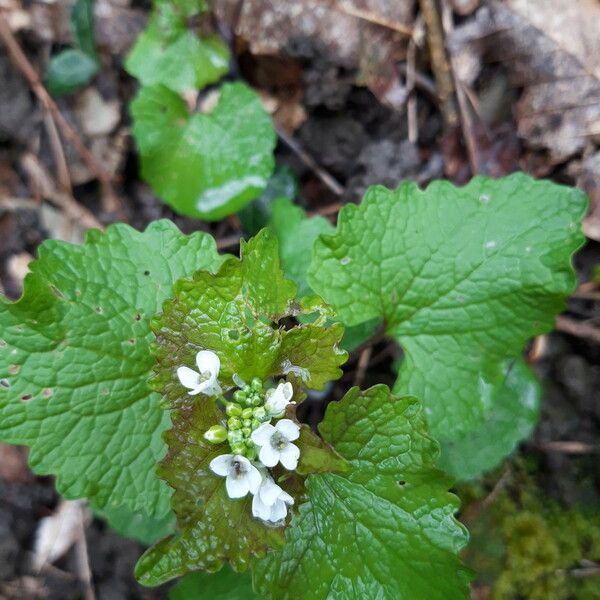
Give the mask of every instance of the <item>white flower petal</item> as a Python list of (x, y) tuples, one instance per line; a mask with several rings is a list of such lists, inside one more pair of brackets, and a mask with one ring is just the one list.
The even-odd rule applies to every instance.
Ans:
[(272, 478), (267, 477), (262, 483), (258, 494), (261, 500), (264, 504), (268, 506), (272, 506), (283, 492), (279, 485), (274, 482)]
[(234, 373), (232, 377), (232, 379), (234, 383), (237, 387), (241, 389), (245, 387), (247, 385), (246, 384), (242, 378), (236, 373)]
[(285, 398), (288, 403), (292, 400), (293, 394), (293, 387), (291, 383), (290, 382), (286, 382), (283, 386), (283, 393)]
[(230, 454), (225, 454), (216, 457), (210, 462), (209, 466), (212, 471), (216, 474), (220, 476), (227, 476), (231, 468), (234, 457), (234, 455)]
[(275, 449), (269, 443), (261, 447), (259, 454), (259, 458), (263, 465), (267, 467), (274, 467), (279, 461), (280, 452)]
[(271, 512), (271, 507), (264, 504), (261, 500), (258, 494), (253, 497), (252, 506), (252, 512), (253, 516), (261, 519), (267, 522), (270, 518)]
[(275, 427), (270, 424), (265, 423), (252, 432), (251, 437), (252, 441), (259, 446), (269, 445), (272, 436), (275, 431)]
[(249, 470), (246, 476), (248, 480), (250, 493), (257, 494), (262, 482), (262, 475), (254, 465), (250, 465)]
[(293, 470), (297, 469), (298, 459), (300, 455), (300, 451), (298, 447), (293, 444), (289, 444), (279, 452), (279, 459), (282, 465), (288, 470)]
[(265, 403), (265, 407), (269, 413), (276, 415), (282, 413), (289, 403), (293, 394), (293, 389), (291, 383), (287, 382), (286, 384), (280, 383), (275, 390), (270, 393)]
[(293, 497), (286, 492), (282, 490), (282, 491), (278, 499), (284, 502), (288, 505), (293, 505), (294, 501)]
[(274, 523), (279, 521), (285, 519), (287, 512), (287, 507), (285, 503), (278, 499), (270, 509), (270, 514), (269, 521), (274, 522)]
[(211, 377), (207, 380), (200, 383), (195, 389), (191, 394), (203, 393), (208, 396), (212, 396), (217, 395), (222, 393), (222, 390), (217, 380)]
[(300, 428), (298, 424), (289, 419), (282, 419), (276, 423), (275, 427), (287, 440), (292, 441), (298, 439), (300, 433)]
[(182, 385), (187, 388), (193, 390), (199, 384), (200, 376), (197, 372), (187, 367), (183, 366), (177, 369), (177, 375)]
[(244, 476), (238, 477), (228, 475), (226, 481), (226, 489), (229, 497), (233, 499), (237, 498), (241, 498), (247, 495), (249, 491), (249, 482), (248, 477)]
[(217, 378), (220, 368), (220, 360), (217, 354), (211, 351), (204, 350), (197, 353), (196, 358), (196, 363), (201, 374), (209, 374), (213, 378)]

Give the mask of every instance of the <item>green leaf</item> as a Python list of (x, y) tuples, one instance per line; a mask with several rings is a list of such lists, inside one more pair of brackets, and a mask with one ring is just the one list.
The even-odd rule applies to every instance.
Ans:
[[(259, 230), (268, 225), (271, 219), (274, 201), (280, 198), (285, 198), (292, 200), (297, 197), (298, 189), (298, 184), (297, 179), (292, 169), (284, 165), (277, 165), (273, 174), (269, 180), (265, 189), (260, 196), (242, 209), (238, 214), (244, 230), (247, 235), (255, 235)], [(280, 251), (283, 241), (282, 236), (281, 238), (277, 232), (280, 243)]]
[(270, 225), (276, 234), (280, 242), (280, 252), (282, 265), (287, 276), (294, 280), (298, 286), (298, 294), (301, 297), (312, 292), (306, 278), (313, 246), (315, 241), (320, 234), (331, 234), (335, 229), (326, 218), (320, 216), (307, 218), (305, 211), (290, 200), (285, 198), (280, 198), (273, 203), (271, 221)]
[[(210, 472), (208, 465), (216, 456), (230, 452), (229, 445), (214, 445), (204, 440), (203, 435), (212, 425), (225, 423), (224, 413), (216, 407), (214, 398), (201, 396), (195, 401), (179, 383), (175, 372), (179, 366), (194, 365), (198, 350), (211, 350), (220, 357), (219, 382), (223, 389), (232, 388), (234, 373), (246, 381), (286, 375), (293, 383), (294, 399), (299, 402), (303, 395), (300, 382), (313, 387), (321, 387), (327, 378), (341, 377), (340, 366), (348, 356), (337, 347), (344, 331), (338, 323), (327, 329), (314, 324), (285, 330), (277, 322), (294, 314), (297, 308), (293, 302), (297, 286), (284, 278), (279, 265), (277, 241), (270, 229), (264, 229), (255, 238), (241, 244), (241, 260), (233, 258), (226, 260), (216, 275), (203, 271), (196, 272), (191, 279), (180, 280), (174, 287), (174, 297), (163, 304), (163, 312), (152, 323), (157, 339), (155, 376), (151, 383), (173, 409), (173, 428), (165, 435), (169, 451), (158, 472), (174, 490), (172, 505), (178, 519), (178, 533), (160, 542), (146, 552), (137, 565), (136, 576), (143, 585), (156, 585), (192, 570), (216, 571), (227, 561), (237, 570), (245, 570), (252, 560), (283, 542), (282, 528), (269, 527), (252, 517), (250, 497), (234, 501), (227, 496), (223, 479)], [(345, 469), (345, 462), (315, 435), (303, 430), (301, 452), (307, 456), (301, 467), (303, 472)], [(296, 474), (284, 487), (293, 496), (302, 492), (302, 482)]]
[(80, 50), (72, 49), (67, 49), (52, 57), (48, 66), (48, 70), (46, 76), (46, 83), (49, 93), (56, 97), (68, 94), (85, 85), (95, 76), (98, 71), (98, 66), (96, 61)]
[(229, 69), (229, 50), (219, 37), (212, 35), (200, 38), (183, 24), (176, 23), (170, 28), (165, 27), (160, 18), (156, 15), (151, 18), (147, 27), (137, 40), (125, 62), (125, 69), (145, 86), (161, 84), (174, 91), (179, 93), (195, 89), (202, 89), (207, 85), (218, 81)]
[(458, 505), (457, 498), (447, 492), (448, 481), (434, 466), (437, 455), (437, 445), (428, 435), (420, 405), (414, 398), (392, 396), (385, 386), (380, 385), (363, 392), (353, 387), (340, 402), (330, 403), (320, 429), (322, 435), (352, 466), (351, 473), (310, 475), (306, 481), (308, 499), (300, 508), (286, 532), (286, 545), (259, 562), (255, 568), (255, 582), (260, 592), (281, 599), (307, 599), (388, 598), (412, 600), (451, 600), (468, 598), (469, 571), (460, 564), (457, 553), (467, 540), (467, 532), (453, 517)]
[(136, 564), (135, 575), (139, 582), (147, 586), (155, 586), (194, 570), (218, 571), (226, 560), (238, 571), (244, 571), (255, 557), (263, 555), (271, 548), (281, 544), (283, 538), (282, 529), (266, 527), (262, 522), (251, 517), (251, 495), (234, 501), (228, 497), (223, 480), (212, 473), (208, 466), (212, 459), (227, 452), (223, 446), (216, 446), (203, 439), (203, 432), (223, 419), (223, 414), (217, 407), (214, 398), (203, 397), (199, 403), (182, 396), (178, 401), (179, 409), (173, 413), (173, 428), (164, 435), (170, 450), (159, 468), (159, 474), (175, 489), (172, 504), (177, 517), (179, 533), (165, 538), (146, 551)]
[(94, 30), (94, 11), (93, 13), (94, 0), (76, 0), (71, 10), (70, 19), (70, 24), (74, 40), (75, 47), (88, 56), (96, 62), (96, 54)]
[(55, 474), (57, 490), (67, 498), (87, 497), (99, 508), (109, 510), (122, 506), (160, 519), (168, 512), (170, 491), (153, 471), (167, 449), (160, 435), (169, 427), (170, 418), (161, 406), (158, 394), (152, 392), (147, 383), (153, 363), (149, 321), (169, 295), (174, 281), (198, 268), (216, 268), (221, 261), (212, 238), (203, 232), (185, 236), (169, 221), (157, 221), (141, 234), (125, 225), (110, 226), (105, 233), (90, 231), (83, 246), (48, 240), (40, 247), (38, 260), (32, 263), (25, 281), (23, 297), (15, 303), (0, 299), (0, 438), (6, 442), (30, 446), (29, 464), (37, 474)]
[(490, 406), (486, 421), (477, 428), (462, 436), (457, 436), (445, 442), (439, 466), (450, 473), (460, 473), (462, 479), (473, 479), (483, 472), (491, 470), (497, 466), (502, 458), (510, 454), (515, 448), (518, 442), (528, 437), (537, 423), (541, 396), (541, 387), (534, 375), (521, 358), (505, 361), (503, 370), (504, 376), (502, 383), (494, 386), (482, 386), (482, 395)]
[(251, 578), (249, 574), (240, 574), (233, 572), (229, 567), (225, 567), (220, 571), (214, 574), (198, 573), (192, 573), (183, 577), (169, 593), (169, 600), (261, 600), (262, 596), (257, 595), (252, 588)]
[(124, 538), (136, 540), (146, 545), (149, 545), (172, 533), (175, 527), (175, 516), (171, 511), (164, 516), (159, 518), (148, 517), (145, 513), (139, 512), (133, 512), (122, 506), (104, 510), (100, 509), (94, 509), (94, 513), (99, 517), (105, 520), (112, 529)]
[(183, 100), (175, 93), (160, 84), (142, 88), (130, 106), (134, 122), (133, 130), (142, 159), (142, 175), (160, 196), (179, 213), (208, 220), (216, 220), (239, 210), (263, 191), (273, 169), (273, 150), (276, 140), (270, 117), (265, 111), (257, 95), (243, 83), (223, 84), (217, 105), (207, 114), (201, 113), (189, 114)]
[[(361, 206), (349, 205), (341, 211), (336, 235), (322, 237), (316, 244), (308, 282), (335, 309), (344, 325), (355, 325), (377, 317), (385, 319), (388, 334), (398, 338), (406, 353), (395, 388), (422, 398), (432, 432), (444, 446), (478, 430), (491, 415), (494, 397), (502, 393), (505, 377), (505, 362), (519, 355), (527, 339), (552, 329), (555, 314), (564, 309), (564, 299), (574, 287), (575, 279), (570, 262), (572, 254), (584, 242), (578, 224), (587, 207), (583, 192), (518, 174), (497, 180), (478, 176), (462, 189), (445, 182), (435, 182), (422, 192), (415, 184), (406, 182), (393, 192), (381, 187), (370, 187)], [(461, 464), (455, 463), (455, 476), (463, 476)], [(483, 445), (490, 441), (480, 438)]]

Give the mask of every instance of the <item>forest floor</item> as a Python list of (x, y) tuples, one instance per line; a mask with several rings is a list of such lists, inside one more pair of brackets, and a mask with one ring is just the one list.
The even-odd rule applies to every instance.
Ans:
[[(579, 284), (554, 332), (532, 342), (527, 355), (544, 386), (541, 421), (514, 457), (479, 483), (458, 488), (464, 500), (461, 516), (473, 531), (474, 541), (467, 559), (479, 572), (472, 598), (582, 598), (600, 598), (600, 568), (598, 542), (591, 548), (582, 535), (566, 541), (554, 530), (584, 514), (582, 529), (600, 526), (597, 514), (588, 518), (588, 508), (600, 505), (600, 275), (600, 48), (600, 5), (590, 0), (564, 11), (564, 0), (441, 2), (439, 37), (426, 28), (433, 2), (406, 0), (391, 8), (383, 1), (328, 2), (317, 27), (307, 25), (318, 0), (304, 0), (305, 12), (297, 19), (282, 18), (275, 34), (263, 25), (280, 12), (265, 0), (248, 3), (232, 18), (231, 1), (215, 1), (215, 26), (234, 48), (238, 73), (262, 94), (280, 132), (276, 159), (290, 168), (300, 182), (297, 202), (311, 214), (326, 215), (333, 223), (344, 203), (359, 201), (367, 186), (378, 183), (394, 188), (403, 178), (423, 184), (442, 176), (462, 184), (474, 173), (501, 175), (517, 170), (584, 188), (591, 197), (591, 211), (583, 226), (589, 241), (574, 259)], [(20, 69), (5, 51), (6, 35), (0, 42), (0, 286), (8, 297), (18, 298), (27, 265), (44, 239), (56, 238), (79, 242), (86, 227), (123, 220), (140, 229), (159, 217), (171, 218), (183, 231), (210, 230), (223, 250), (234, 252), (244, 231), (237, 215), (212, 225), (173, 214), (140, 178), (138, 156), (130, 135), (129, 104), (137, 85), (122, 69), (122, 60), (147, 19), (149, 4), (135, 0), (96, 0), (96, 40), (102, 68), (89, 87), (58, 100), (58, 108), (112, 179), (116, 195), (102, 193), (95, 173), (68, 141), (60, 141), (55, 120), (45, 111)], [(32, 569), (32, 550), (39, 519), (54, 514), (60, 504), (50, 477), (33, 477), (26, 465), (26, 450), (0, 444), (0, 600), (37, 598), (76, 599), (89, 589), (75, 548), (42, 569)], [(131, 572), (143, 546), (118, 537), (100, 519), (91, 519), (85, 531), (93, 591), (102, 600), (167, 598), (167, 588), (148, 590), (136, 584)], [(30, 65), (43, 74), (51, 54), (70, 44), (68, 1), (0, 0), (0, 12)], [(385, 339), (372, 346), (364, 382), (393, 382), (393, 365), (401, 350)], [(520, 517), (532, 544), (554, 545), (559, 556), (571, 553), (567, 566), (554, 554), (543, 566), (512, 542), (510, 530)], [(352, 354), (337, 392), (356, 379), (362, 353)], [(538, 501), (554, 507), (539, 523), (524, 518), (537, 512)], [(499, 543), (494, 552), (481, 548), (481, 531)], [(540, 581), (523, 581), (514, 569), (534, 571)], [(446, 48), (444, 61), (430, 60), (439, 45)], [(563, 87), (564, 80), (577, 77), (579, 85)], [(443, 76), (443, 66), (450, 67), (450, 78)], [(347, 8), (368, 5), (362, 12)]]

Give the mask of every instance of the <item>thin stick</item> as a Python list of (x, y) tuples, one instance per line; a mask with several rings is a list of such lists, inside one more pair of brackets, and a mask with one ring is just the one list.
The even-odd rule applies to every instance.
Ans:
[(364, 381), (367, 369), (370, 361), (372, 350), (372, 346), (368, 346), (361, 352), (358, 363), (357, 368), (356, 374), (354, 380), (354, 386), (361, 386)]
[(411, 37), (413, 29), (409, 26), (387, 18), (383, 16), (375, 14), (367, 10), (361, 9), (346, 2), (338, 2), (333, 8), (335, 10), (340, 12), (392, 30)]
[(557, 317), (556, 324), (556, 330), (578, 337), (590, 340), (596, 343), (600, 343), (600, 329), (585, 321), (578, 321), (562, 315)]
[(416, 44), (413, 37), (408, 44), (407, 55), (406, 82), (409, 93), (407, 104), (408, 138), (411, 143), (416, 144), (418, 141), (418, 124), (417, 97), (415, 92), (416, 62)]
[(575, 455), (582, 455), (600, 453), (600, 444), (592, 444), (576, 441), (552, 441), (536, 445), (536, 447), (540, 450), (548, 452), (556, 452)]
[(454, 84), (450, 65), (446, 55), (444, 37), (442, 24), (435, 0), (420, 0), (421, 12), (425, 23), (431, 58), (431, 66), (435, 77), (442, 113), (446, 127), (453, 128), (459, 125), (459, 120), (454, 93)]
[[(473, 131), (473, 121), (462, 82), (458, 80), (456, 73), (455, 62), (452, 53), (449, 54), (449, 63), (451, 71), (451, 77), (454, 83), (455, 92), (460, 114), (460, 122), (467, 151), (470, 166), (473, 175), (477, 174), (481, 171), (480, 164), (479, 155)], [(444, 0), (442, 4), (443, 13), (442, 22), (445, 36), (448, 36), (452, 30), (452, 14), (451, 10)]]
[(84, 587), (83, 594), (85, 600), (95, 600), (96, 598), (92, 583), (92, 575), (89, 562), (89, 558), (85, 533), (85, 527), (83, 511), (83, 506), (79, 505), (79, 512), (78, 535), (75, 544), (75, 551), (77, 574)]
[(317, 215), (324, 216), (336, 215), (339, 211), (346, 204), (343, 202), (335, 202), (337, 203), (330, 204), (324, 207), (313, 210), (307, 212), (308, 216), (313, 216)]
[(122, 205), (113, 188), (108, 174), (97, 164), (96, 160), (84, 144), (76, 130), (65, 120), (56, 104), (43, 85), (37, 72), (27, 58), (13, 34), (4, 16), (0, 12), (0, 39), (6, 47), (13, 64), (19, 69), (46, 110), (51, 114), (54, 121), (66, 140), (72, 144), (79, 154), (86, 165), (94, 174), (104, 187), (105, 192), (114, 206)]
[(343, 186), (330, 174), (317, 164), (315, 160), (302, 149), (299, 143), (286, 133), (278, 128), (277, 133), (279, 137), (315, 174), (335, 195), (342, 196), (344, 192)]
[(71, 181), (67, 163), (62, 144), (57, 128), (51, 113), (47, 112), (44, 117), (44, 121), (56, 163), (56, 178), (61, 191), (70, 194), (72, 193)]
[(216, 244), (218, 249), (220, 250), (237, 246), (242, 238), (239, 234), (234, 234), (217, 240)]
[(69, 218), (73, 221), (78, 222), (85, 228), (96, 228), (103, 231), (104, 227), (91, 212), (68, 194), (59, 192), (49, 173), (44, 168), (33, 154), (26, 153), (21, 160), (21, 164), (23, 168), (29, 175), (39, 188), (42, 196), (64, 211)]

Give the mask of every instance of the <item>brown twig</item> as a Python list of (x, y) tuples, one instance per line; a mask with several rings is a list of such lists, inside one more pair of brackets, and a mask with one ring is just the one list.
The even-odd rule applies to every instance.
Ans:
[(450, 129), (457, 127), (459, 123), (458, 111), (454, 94), (454, 83), (450, 65), (446, 54), (442, 21), (437, 7), (436, 0), (420, 0), (421, 13), (425, 23), (431, 59), (431, 66), (435, 77), (440, 105), (445, 126)]
[(62, 115), (58, 107), (43, 85), (38, 74), (26, 56), (11, 30), (3, 14), (0, 11), (0, 39), (6, 47), (13, 63), (23, 75), (46, 110), (51, 114), (52, 118), (66, 140), (72, 144), (86, 165), (101, 183), (112, 206), (121, 206), (121, 202), (114, 190), (109, 176), (97, 163), (95, 158), (87, 148), (78, 133), (66, 120)]
[(21, 164), (23, 168), (35, 182), (42, 196), (64, 211), (68, 218), (73, 221), (78, 222), (85, 228), (96, 228), (103, 231), (104, 227), (89, 210), (80, 204), (68, 194), (59, 192), (49, 173), (44, 168), (33, 154), (26, 153), (21, 160)]
[(556, 324), (556, 330), (578, 337), (590, 340), (596, 343), (600, 343), (600, 329), (588, 322), (582, 321), (577, 321), (571, 318), (562, 315), (557, 317)]
[[(481, 172), (481, 162), (474, 132), (473, 119), (465, 90), (463, 84), (457, 77), (454, 57), (450, 51), (449, 56), (449, 61), (451, 76), (454, 83), (454, 87), (460, 116), (460, 122), (467, 151), (470, 166), (473, 175), (477, 174)], [(446, 2), (442, 0), (442, 7), (443, 13), (442, 20), (443, 30), (446, 37), (451, 33), (453, 27), (452, 16), (452, 11)]]
[(566, 454), (579, 455), (593, 454), (600, 453), (600, 444), (592, 444), (576, 441), (552, 441), (549, 442), (538, 444), (535, 447), (539, 450), (546, 452), (557, 452)]
[(216, 243), (217, 245), (217, 249), (222, 250), (227, 248), (231, 248), (237, 246), (242, 238), (239, 234), (233, 234), (223, 238), (217, 239)]
[(75, 551), (77, 574), (84, 587), (83, 594), (85, 600), (95, 600), (96, 597), (92, 583), (92, 575), (90, 567), (89, 558), (85, 533), (85, 520), (83, 512), (83, 505), (80, 505), (79, 512), (78, 534), (75, 543)]
[(56, 164), (56, 177), (58, 185), (61, 191), (65, 193), (72, 194), (72, 189), (70, 176), (67, 163), (62, 144), (55, 122), (50, 112), (45, 112), (44, 121), (55, 160)]
[(350, 3), (341, 1), (337, 3), (333, 8), (341, 13), (349, 15), (397, 32), (408, 36), (412, 35), (412, 28), (409, 26), (404, 24), (387, 18), (381, 15), (374, 14), (373, 12), (356, 7)]
[(361, 353), (358, 361), (356, 373), (354, 379), (354, 386), (360, 387), (364, 381), (367, 369), (370, 361), (372, 350), (372, 346), (367, 346)]
[(300, 159), (306, 166), (310, 168), (321, 181), (337, 196), (342, 196), (344, 192), (344, 187), (330, 174), (317, 164), (315, 160), (301, 148), (300, 144), (285, 132), (278, 128), (277, 129), (277, 133), (279, 137)]
[(345, 202), (335, 202), (337, 203), (330, 204), (324, 207), (310, 211), (306, 212), (309, 217), (318, 215), (323, 216), (328, 216), (337, 214), (342, 207), (345, 206)]

